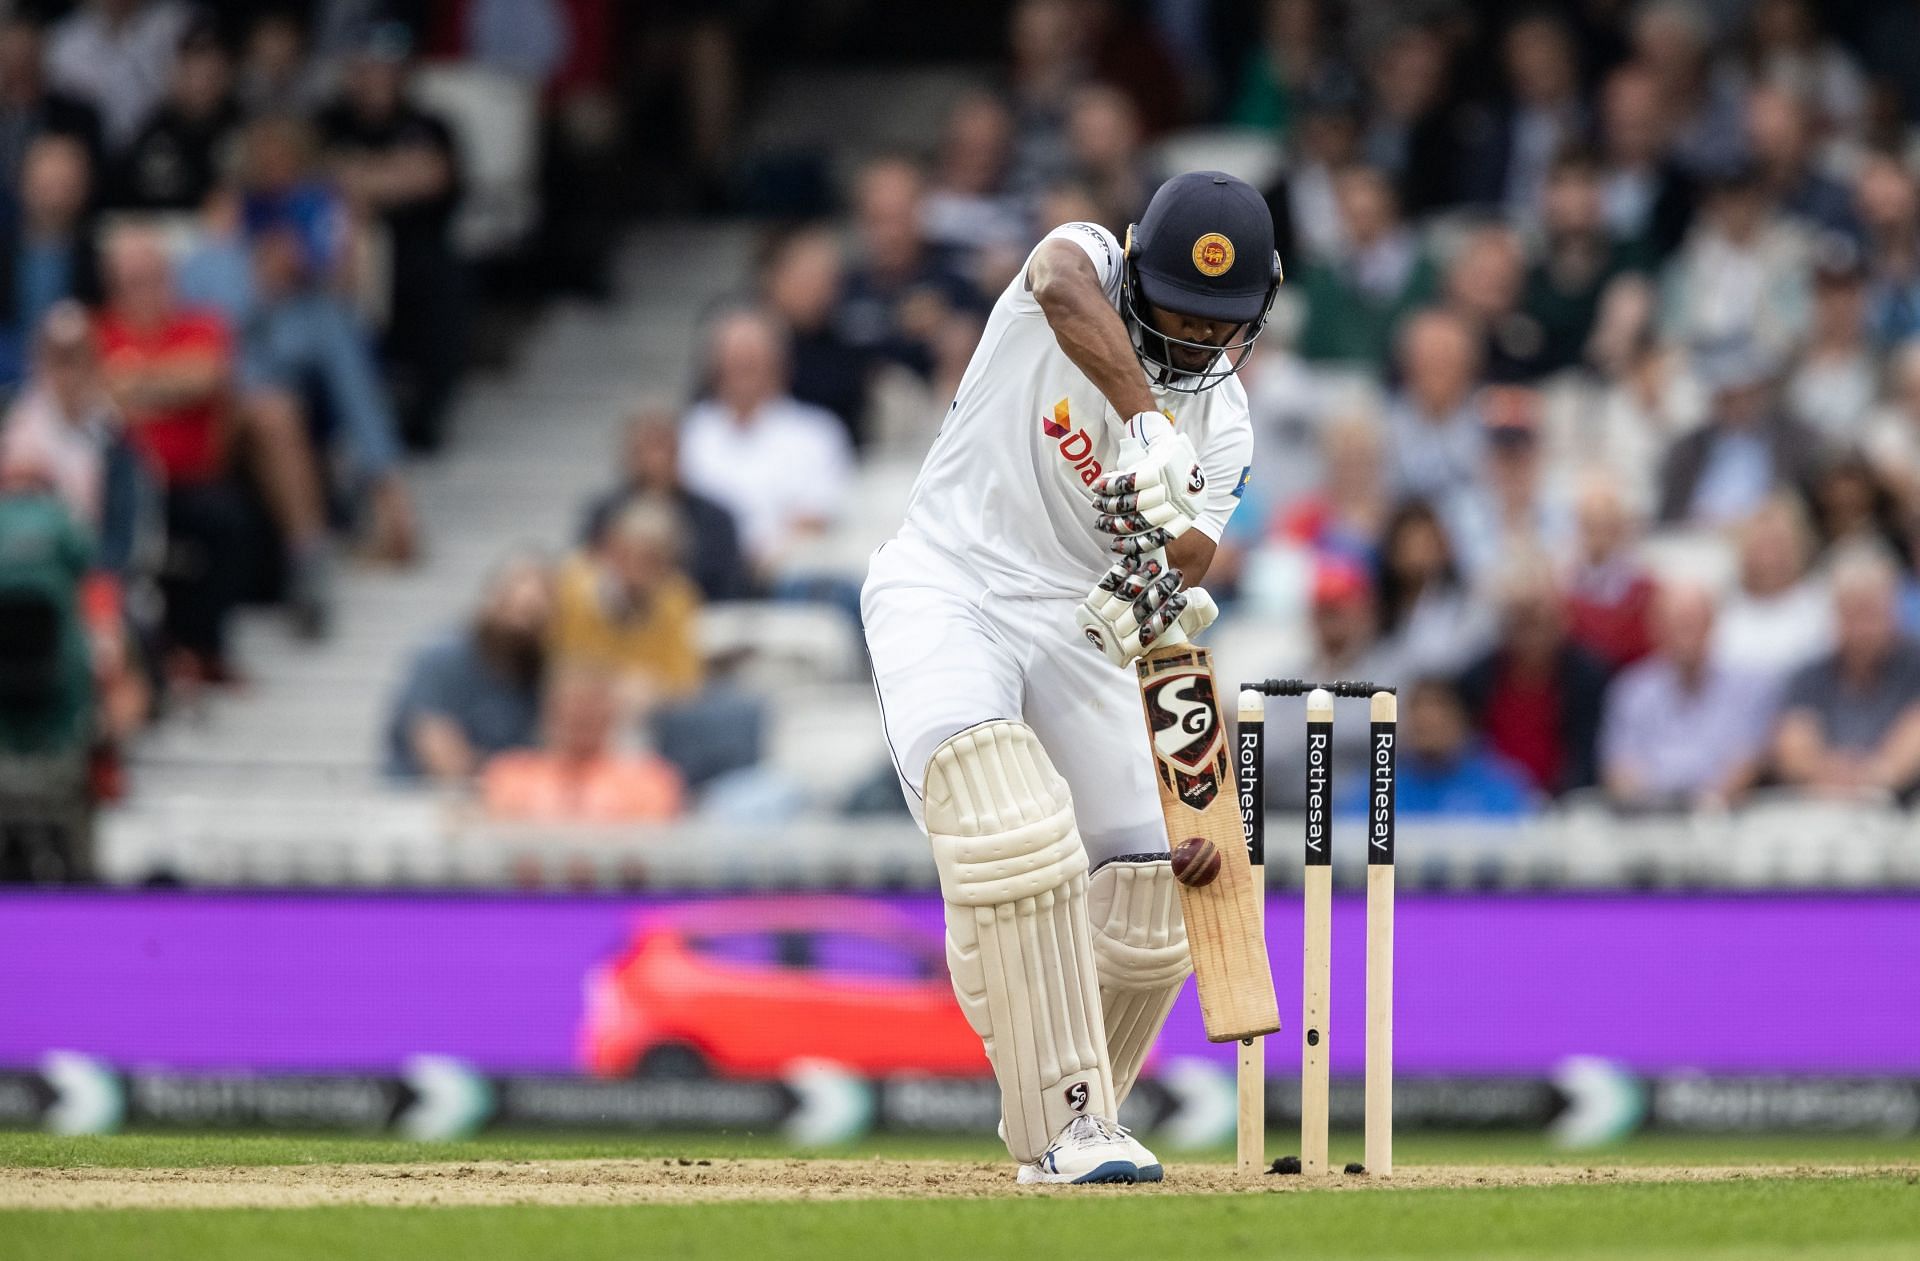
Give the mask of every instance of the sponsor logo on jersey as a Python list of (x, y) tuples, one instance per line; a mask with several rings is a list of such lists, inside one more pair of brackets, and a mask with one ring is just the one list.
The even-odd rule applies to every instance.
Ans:
[(1043, 432), (1050, 438), (1058, 440), (1066, 437), (1072, 428), (1068, 399), (1062, 398), (1055, 406), (1052, 416), (1042, 415), (1041, 422)]
[(1207, 233), (1196, 240), (1192, 253), (1192, 260), (1197, 270), (1207, 277), (1218, 277), (1231, 268), (1235, 255), (1234, 246), (1228, 238), (1218, 233)]
[(1251, 466), (1249, 465), (1244, 467), (1231, 493), (1234, 498), (1238, 499), (1243, 498), (1250, 480)]
[(1113, 255), (1110, 234), (1098, 225), (1084, 222), (1075, 222), (1068, 225), (1091, 237), (1099, 243), (1108, 268), (1113, 266)]
[(1044, 414), (1040, 417), (1043, 435), (1056, 443), (1058, 453), (1072, 468), (1084, 485), (1091, 486), (1103, 472), (1101, 464), (1093, 458), (1094, 440), (1084, 429), (1075, 428), (1070, 416), (1068, 399), (1063, 398), (1055, 405), (1051, 417)]

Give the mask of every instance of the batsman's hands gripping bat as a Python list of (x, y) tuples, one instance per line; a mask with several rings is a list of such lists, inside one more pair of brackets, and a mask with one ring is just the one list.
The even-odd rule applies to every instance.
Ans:
[(1200, 511), (1205, 479), (1191, 438), (1174, 431), (1170, 422), (1160, 413), (1143, 413), (1130, 419), (1123, 447), (1124, 466), (1094, 482), (1092, 488), (1097, 528), (1116, 537), (1112, 549), (1124, 556), (1146, 556), (1191, 529)]
[(1125, 667), (1154, 645), (1184, 642), (1211, 625), (1218, 613), (1217, 605), (1203, 588), (1181, 589), (1182, 574), (1166, 564), (1161, 554), (1124, 556), (1109, 569), (1076, 612), (1076, 620), (1086, 638), (1117, 666)]

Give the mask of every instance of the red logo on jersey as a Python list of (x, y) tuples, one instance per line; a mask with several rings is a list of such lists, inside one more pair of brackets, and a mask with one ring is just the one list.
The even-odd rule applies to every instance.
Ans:
[(1093, 459), (1094, 441), (1084, 430), (1074, 428), (1070, 415), (1068, 400), (1063, 398), (1056, 404), (1051, 417), (1042, 414), (1041, 425), (1044, 435), (1057, 443), (1059, 453), (1073, 468), (1085, 485), (1090, 486), (1101, 476), (1102, 468), (1098, 461)]

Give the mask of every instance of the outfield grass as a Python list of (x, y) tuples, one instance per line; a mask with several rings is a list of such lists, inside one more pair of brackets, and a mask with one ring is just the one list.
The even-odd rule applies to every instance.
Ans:
[[(186, 1134), (160, 1131), (106, 1136), (64, 1137), (28, 1132), (0, 1132), (0, 1167), (196, 1167), (238, 1165), (613, 1158), (788, 1156), (796, 1149), (780, 1139), (752, 1134), (614, 1137), (585, 1134), (510, 1133), (457, 1142), (420, 1143), (386, 1137), (282, 1134)], [(1476, 1164), (1572, 1166), (1639, 1164), (1679, 1165), (1920, 1163), (1920, 1139), (1852, 1136), (1729, 1135), (1725, 1136), (1643, 1135), (1610, 1147), (1580, 1152), (1564, 1152), (1536, 1134), (1414, 1134), (1395, 1136), (1396, 1161), (1415, 1165)], [(882, 1134), (830, 1154), (914, 1158), (1005, 1160), (1005, 1151), (994, 1138), (938, 1138)], [(1361, 1135), (1334, 1133), (1329, 1150), (1334, 1164), (1362, 1157)], [(1232, 1152), (1178, 1154), (1181, 1160), (1228, 1160)], [(1270, 1135), (1271, 1156), (1293, 1151), (1284, 1135)]]
[(1554, 1261), (1661, 1261), (1680, 1257), (1730, 1261), (1817, 1258), (1821, 1261), (1910, 1261), (1920, 1249), (1920, 1184), (1900, 1177), (1851, 1180), (1628, 1185), (1471, 1191), (1129, 1199), (1123, 1189), (1099, 1189), (1084, 1197), (1007, 1201), (886, 1201), (597, 1208), (489, 1208), (0, 1213), (0, 1255), (97, 1261), (317, 1261), (455, 1257), (468, 1261), (620, 1258), (916, 1258), (938, 1261), (1071, 1253), (1173, 1259), (1299, 1257), (1385, 1261), (1482, 1258), (1550, 1258)]

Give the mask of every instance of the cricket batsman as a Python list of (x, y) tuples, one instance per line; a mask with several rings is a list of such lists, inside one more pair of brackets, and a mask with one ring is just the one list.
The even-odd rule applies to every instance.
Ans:
[(947, 953), (955, 994), (983, 1043), (1002, 1092), (1002, 1134), (1024, 1182), (1155, 1182), (1162, 1164), (1115, 1119), (1191, 968), (1132, 661), (1149, 647), (1197, 634), (1214, 620), (1217, 606), (1199, 585), (1249, 474), (1252, 440), (1246, 395), (1234, 373), (1260, 334), (1282, 275), (1268, 209), (1249, 184), (1218, 172), (1191, 172), (1166, 181), (1124, 241), (1096, 223), (1064, 223), (1045, 236), (997, 302), (917, 481), (901, 531), (874, 554), (861, 602), (886, 739), (911, 810), (929, 837), (946, 905)]

